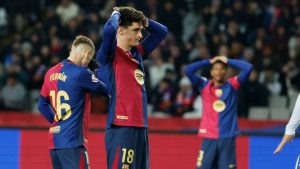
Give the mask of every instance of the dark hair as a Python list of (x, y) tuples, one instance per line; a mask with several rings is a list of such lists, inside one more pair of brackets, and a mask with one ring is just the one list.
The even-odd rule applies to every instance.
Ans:
[(216, 61), (212, 64), (211, 68), (213, 68), (215, 64), (222, 64), (226, 70), (228, 67), (229, 66), (225, 63), (219, 60), (218, 60)]
[(145, 28), (146, 27), (148, 26), (148, 22), (146, 17), (143, 13), (142, 11), (139, 11), (131, 7), (113, 7), (114, 11), (116, 11), (120, 12), (121, 16), (120, 17), (120, 22), (119, 26), (127, 27), (132, 25), (133, 22), (137, 22), (142, 24)]
[(85, 36), (81, 35), (80, 35), (78, 36), (77, 36), (73, 42), (72, 46), (76, 47), (77, 46), (80, 44), (85, 44), (91, 47), (92, 50), (95, 51), (95, 47), (91, 39)]

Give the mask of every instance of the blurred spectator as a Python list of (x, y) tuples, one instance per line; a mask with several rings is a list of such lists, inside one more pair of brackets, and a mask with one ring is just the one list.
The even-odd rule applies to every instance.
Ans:
[(150, 75), (151, 87), (153, 90), (163, 78), (165, 75), (167, 69), (169, 69), (174, 70), (173, 65), (169, 64), (164, 62), (162, 58), (160, 49), (156, 48), (151, 55), (154, 57), (150, 57), (153, 59), (153, 64), (150, 68), (149, 71)]
[[(171, 32), (172, 32), (176, 35), (181, 35), (181, 22), (182, 20), (180, 15), (178, 11), (178, 8), (177, 10), (174, 2), (170, 0), (165, 0), (167, 1), (159, 1), (157, 2), (161, 3), (158, 8), (158, 21), (165, 24)], [(177, 37), (180, 38), (180, 37), (181, 36)]]
[(100, 9), (99, 12), (100, 18), (104, 21), (108, 19), (106, 18), (109, 18), (111, 14), (113, 7), (117, 6), (116, 5), (116, 0), (107, 0), (105, 5), (104, 8)]
[(256, 70), (252, 70), (252, 71), (249, 77), (249, 81), (241, 88), (240, 88), (238, 104), (238, 113), (239, 117), (241, 117), (248, 118), (249, 112), (249, 108), (252, 106), (260, 106), (267, 107), (269, 104), (269, 97), (270, 93), (268, 89), (265, 85), (260, 83), (258, 79), (259, 77), (258, 73)]
[[(198, 25), (202, 19), (200, 15), (195, 10), (191, 9), (184, 15), (182, 22), (182, 29), (183, 27), (182, 33), (182, 37), (181, 37), (183, 42), (185, 43), (189, 42), (188, 41), (196, 31)], [(192, 8), (191, 6), (190, 8)]]
[(260, 73), (259, 77), (259, 81), (260, 83), (265, 85), (269, 91), (271, 95), (279, 95), (281, 91), (281, 84), (279, 82), (279, 74), (271, 69), (271, 67), (265, 67), (265, 69)]
[(74, 2), (71, 1), (73, 0), (61, 0), (60, 4), (57, 6), (56, 11), (57, 15), (60, 17), (61, 23), (62, 25), (66, 25), (70, 20), (78, 16), (79, 14), (80, 9), (78, 5)]
[(174, 115), (178, 115), (181, 116), (187, 112), (191, 112), (193, 109), (193, 104), (195, 97), (192, 85), (189, 79), (185, 76), (181, 78), (179, 82), (179, 90), (177, 93), (174, 107), (175, 110)]
[(26, 94), (26, 90), (24, 86), (18, 81), (17, 76), (16, 74), (10, 74), (7, 79), (6, 81), (6, 85), (2, 88), (0, 96), (1, 96), (1, 100), (3, 104), (3, 108), (7, 110), (24, 110), (25, 106), (24, 104)]
[(0, 37), (1, 37), (5, 34), (7, 33), (8, 24), (7, 19), (8, 19), (7, 14), (7, 12), (4, 6), (0, 5)]
[(193, 105), (193, 107), (194, 111), (185, 113), (183, 116), (183, 118), (187, 119), (194, 118), (201, 118), (202, 116), (202, 108), (203, 110), (202, 104), (202, 100), (201, 95), (198, 95), (195, 99)]
[(162, 112), (170, 114), (172, 114), (173, 110), (174, 92), (175, 92), (173, 86), (172, 88), (171, 83), (170, 81), (166, 79), (162, 79), (159, 83), (158, 87), (154, 90), (154, 94), (152, 103), (154, 104), (154, 112)]

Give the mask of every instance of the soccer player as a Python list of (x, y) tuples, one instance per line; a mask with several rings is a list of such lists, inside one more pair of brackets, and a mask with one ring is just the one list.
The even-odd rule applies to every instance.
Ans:
[[(145, 17), (142, 12), (130, 7), (115, 7), (113, 12), (110, 18), (104, 26), (103, 41), (97, 55), (97, 59), (101, 65), (100, 69), (103, 76), (103, 81), (107, 86), (109, 95), (111, 95), (108, 110), (107, 128), (105, 138), (107, 161), (108, 169), (149, 169), (148, 127), (146, 91), (145, 89), (143, 60), (147, 59), (149, 54), (158, 46), (167, 33), (167, 28), (159, 23)], [(142, 30), (144, 27), (150, 34), (141, 41), (142, 37)]]
[(88, 38), (84, 36), (77, 36), (73, 42), (69, 57), (58, 64), (49, 69), (45, 76), (39, 99), (39, 110), (51, 124), (49, 132), (49, 146), (53, 169), (89, 169), (89, 164), (86, 146), (88, 141), (87, 136), (88, 123), (87, 122), (91, 109), (90, 93), (100, 93), (107, 96), (107, 90), (105, 86), (97, 77), (100, 75), (98, 70), (97, 76), (87, 67), (95, 52), (95, 48), (93, 42)]
[[(237, 116), (237, 98), (238, 88), (246, 82), (252, 68), (252, 65), (244, 61), (233, 59), (228, 59), (224, 56), (217, 56), (210, 60), (206, 60), (200, 61), (187, 65), (185, 69), (185, 72), (192, 82), (198, 88), (201, 93), (203, 105), (203, 113), (199, 131), (199, 136), (203, 138), (202, 144), (197, 161), (197, 169), (207, 169), (216, 168), (220, 169), (227, 168), (236, 168), (236, 134), (238, 133)], [(196, 72), (197, 70), (210, 65), (212, 65), (210, 73), (212, 77), (212, 80), (207, 80), (206, 78), (198, 76)], [(229, 65), (241, 70), (238, 75), (227, 79), (227, 66)]]
[[(285, 134), (284, 135), (281, 142), (280, 143), (277, 147), (273, 154), (275, 154), (279, 153), (281, 151), (285, 144), (290, 142), (294, 139), (295, 135), (295, 131), (298, 126), (299, 126), (300, 122), (300, 94), (299, 94), (294, 107), (292, 115), (287, 125), (286, 126)], [(300, 167), (300, 156), (299, 154), (296, 164), (295, 169), (299, 169)]]

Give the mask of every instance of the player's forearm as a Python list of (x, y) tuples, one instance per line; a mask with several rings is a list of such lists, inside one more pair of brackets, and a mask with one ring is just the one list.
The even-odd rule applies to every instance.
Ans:
[(186, 66), (184, 70), (187, 75), (189, 75), (193, 74), (198, 70), (206, 66), (210, 65), (210, 61), (208, 60), (201, 60), (203, 61), (198, 61), (190, 64)]
[(112, 35), (112, 34), (116, 35), (116, 33), (115, 33), (117, 30), (119, 25), (119, 21), (121, 14), (117, 12), (118, 13), (114, 13), (106, 23), (104, 26), (104, 33)]
[(119, 25), (120, 13), (114, 13), (104, 26), (103, 35), (103, 41), (97, 53), (96, 57), (98, 62), (101, 63), (105, 64), (107, 59), (107, 57), (111, 56), (116, 46), (116, 38), (117, 30)]
[(162, 40), (166, 35), (168, 32), (168, 28), (165, 26), (153, 20), (149, 19), (148, 20), (148, 24), (149, 24), (147, 28), (146, 28), (148, 32), (152, 35), (154, 35), (158, 37)]
[(99, 84), (95, 90), (95, 92), (100, 94), (104, 96), (108, 96), (108, 91), (106, 85), (101, 81), (100, 80)]
[(286, 127), (285, 134), (287, 135), (291, 135), (295, 134), (295, 131), (298, 126), (299, 126), (300, 122), (300, 96), (299, 94), (295, 104), (292, 115)]
[(48, 101), (47, 100), (47, 99), (42, 96), (40, 96), (39, 99), (38, 105), (38, 109), (50, 124), (52, 124), (52, 123), (54, 119), (54, 114), (51, 107), (50, 106)]
[(248, 78), (251, 71), (253, 67), (252, 64), (246, 62), (246, 61), (234, 59), (228, 59), (228, 62), (227, 63), (231, 66), (232, 66), (241, 70), (240, 74), (238, 76), (238, 80), (240, 84), (244, 83)]
[(157, 22), (150, 19), (148, 19), (148, 23), (149, 23), (148, 27), (145, 29), (151, 34), (143, 40), (142, 43), (143, 48), (145, 52), (145, 54), (148, 54), (152, 52), (159, 44), (164, 38), (167, 34), (168, 32), (168, 28), (165, 26)]
[(192, 82), (192, 83), (196, 85), (202, 81), (202, 78), (197, 75), (196, 76), (196, 71), (206, 66), (210, 65), (210, 61), (208, 60), (204, 60), (202, 61), (198, 61), (194, 63), (192, 63), (186, 66), (184, 70), (185, 73), (189, 78)]

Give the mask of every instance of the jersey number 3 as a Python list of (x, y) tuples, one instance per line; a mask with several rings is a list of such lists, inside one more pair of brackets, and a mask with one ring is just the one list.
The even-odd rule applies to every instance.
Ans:
[[(55, 110), (56, 110), (56, 114), (54, 118), (55, 121), (64, 120), (68, 119), (71, 115), (72, 114), (71, 107), (68, 103), (62, 103), (61, 97), (64, 101), (68, 101), (69, 100), (69, 96), (66, 91), (62, 90), (58, 91), (57, 93), (53, 90), (51, 90), (50, 93), (51, 100), (52, 104), (53, 105)], [(65, 110), (65, 114), (63, 116), (62, 114), (62, 110)]]

